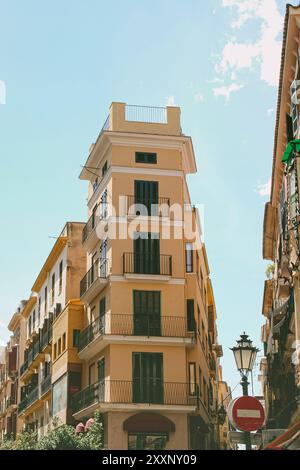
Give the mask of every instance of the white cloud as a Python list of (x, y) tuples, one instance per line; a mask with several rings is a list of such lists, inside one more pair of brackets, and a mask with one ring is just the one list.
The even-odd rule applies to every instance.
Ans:
[(199, 93), (201, 92), (197, 93), (194, 96), (195, 101), (201, 103), (202, 101), (203, 103), (205, 98), (203, 94), (204, 93)]
[(226, 102), (228, 102), (230, 97), (231, 93), (239, 91), (245, 85), (241, 85), (236, 83), (232, 83), (228, 86), (224, 86), (218, 87), (213, 89), (214, 96), (217, 98), (221, 96), (223, 96), (224, 97)]
[(273, 114), (274, 110), (274, 108), (269, 108), (267, 111), (268, 116), (271, 116)]
[(271, 177), (270, 177), (267, 183), (258, 185), (258, 189), (257, 191), (259, 195), (259, 196), (263, 197), (268, 196), (270, 196), (271, 190)]
[(237, 15), (231, 25), (232, 30), (239, 30), (248, 20), (253, 19), (259, 22), (259, 34), (258, 39), (254, 42), (239, 41), (235, 38), (228, 41), (224, 46), (221, 57), (216, 67), (217, 73), (229, 77), (243, 69), (252, 69), (257, 63), (259, 66), (260, 79), (264, 81), (271, 86), (278, 86), (278, 81), (281, 53), (281, 42), (279, 35), (282, 31), (283, 23), (283, 19), (280, 14), (275, 0), (222, 0), (222, 7), (229, 8)]
[(167, 97), (167, 106), (175, 106), (175, 100), (174, 96), (171, 96)]

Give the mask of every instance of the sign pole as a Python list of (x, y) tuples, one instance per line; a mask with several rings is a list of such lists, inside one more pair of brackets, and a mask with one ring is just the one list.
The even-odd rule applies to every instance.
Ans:
[[(248, 396), (248, 387), (249, 383), (247, 379), (246, 375), (243, 375), (241, 383), (243, 391), (243, 396)], [(251, 441), (251, 436), (250, 432), (245, 431), (245, 440), (246, 450), (252, 450)]]

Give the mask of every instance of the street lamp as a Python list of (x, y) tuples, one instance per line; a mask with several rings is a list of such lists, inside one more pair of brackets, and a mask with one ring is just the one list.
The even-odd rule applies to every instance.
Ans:
[[(243, 391), (243, 396), (248, 396), (248, 387), (249, 383), (247, 379), (248, 375), (252, 370), (256, 359), (257, 352), (259, 351), (256, 347), (252, 345), (252, 342), (248, 336), (244, 332), (237, 341), (237, 345), (232, 348), (230, 348), (233, 352), (237, 368), (240, 373), (242, 378), (241, 383)], [(251, 437), (249, 432), (245, 433), (246, 443), (246, 449), (251, 451)]]

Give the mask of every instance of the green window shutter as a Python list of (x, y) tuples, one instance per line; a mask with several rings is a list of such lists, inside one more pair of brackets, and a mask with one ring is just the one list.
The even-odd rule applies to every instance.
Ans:
[(156, 164), (157, 162), (157, 154), (155, 153), (135, 152), (135, 162), (137, 163)]
[(195, 331), (195, 327), (194, 308), (194, 299), (187, 299), (187, 327), (188, 331)]

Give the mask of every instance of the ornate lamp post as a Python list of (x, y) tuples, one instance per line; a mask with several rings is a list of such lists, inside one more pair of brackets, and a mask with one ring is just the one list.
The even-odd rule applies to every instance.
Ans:
[[(248, 378), (248, 374), (252, 371), (256, 358), (257, 352), (259, 351), (256, 347), (252, 345), (252, 342), (248, 336), (244, 332), (237, 341), (237, 345), (232, 348), (230, 348), (233, 352), (237, 368), (240, 373), (242, 378), (241, 383), (243, 391), (243, 396), (248, 396), (248, 384), (249, 386)], [(251, 450), (251, 437), (249, 432), (245, 433), (246, 443), (246, 450)]]

